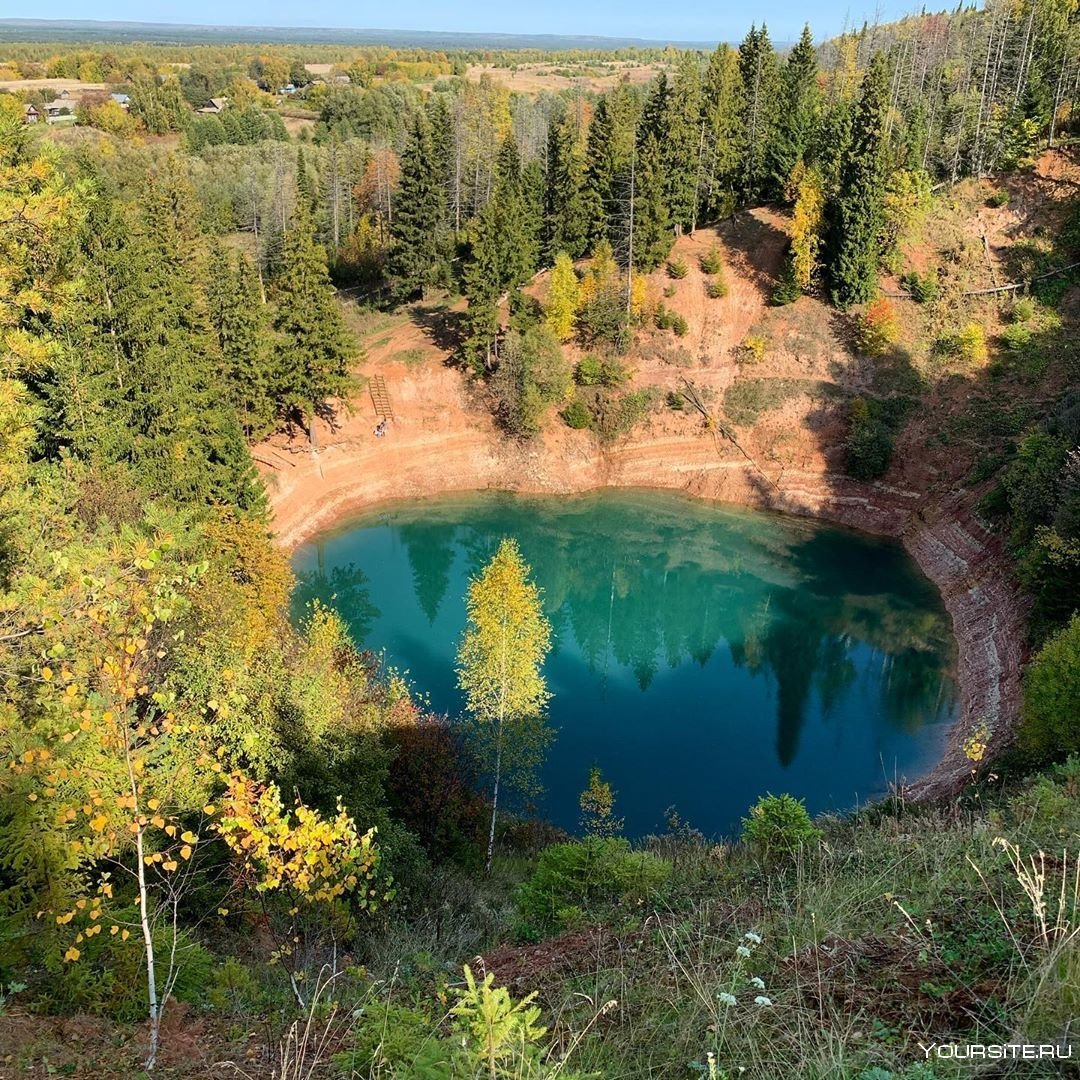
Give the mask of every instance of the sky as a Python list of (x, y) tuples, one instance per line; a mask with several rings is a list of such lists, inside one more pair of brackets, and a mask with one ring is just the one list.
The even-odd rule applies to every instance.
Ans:
[(676, 3), (645, 0), (401, 0), (395, 3), (372, 3), (368, 0), (308, 0), (300, 5), (293, 0), (157, 0), (149, 5), (143, 0), (54, 0), (43, 10), (4, 11), (14, 0), (0, 0), (0, 13), (12, 17), (172, 22), (214, 25), (256, 25), (516, 33), (527, 34), (578, 34), (641, 38), (665, 41), (739, 41), (752, 21), (765, 21), (775, 42), (795, 39), (808, 20), (818, 39), (835, 35), (848, 23), (894, 19), (917, 9), (914, 0), (803, 0), (798, 5), (788, 0), (752, 0), (746, 3), (688, 0)]

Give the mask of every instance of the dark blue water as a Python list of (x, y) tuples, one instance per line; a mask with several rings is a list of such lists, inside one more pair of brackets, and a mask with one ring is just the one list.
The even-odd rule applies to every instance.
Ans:
[(370, 513), (302, 546), (295, 555), (297, 614), (316, 596), (343, 613), (358, 645), (384, 652), (439, 712), (459, 713), (453, 661), (465, 618), (464, 592), (504, 536), (515, 536), (543, 591), (545, 611), (555, 630), (555, 645), (545, 667), (556, 737), (545, 762), (539, 812), (569, 830), (578, 827), (578, 797), (595, 763), (613, 784), (629, 836), (662, 830), (667, 807), (709, 835), (737, 831), (741, 817), (762, 792), (788, 792), (805, 799), (811, 811), (846, 808), (880, 794), (897, 776), (914, 776), (934, 764), (955, 709), (954, 644), (940, 597), (899, 544), (798, 519), (716, 507), (669, 493), (622, 491), (571, 497), (480, 495), (403, 503)]

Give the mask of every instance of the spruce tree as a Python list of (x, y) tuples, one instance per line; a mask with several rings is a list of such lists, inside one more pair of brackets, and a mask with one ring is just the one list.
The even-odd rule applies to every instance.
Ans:
[(247, 438), (259, 439), (275, 427), (280, 376), (276, 366), (277, 355), (272, 342), (268, 305), (263, 302), (256, 273), (242, 253), (232, 258), (218, 242), (210, 249), (206, 288), (208, 317), (219, 364), (219, 377)]
[(439, 170), (439, 157), (435, 152), (430, 125), (422, 112), (417, 112), (401, 162), (401, 174), (391, 231), (395, 242), (388, 259), (388, 273), (399, 297), (406, 299), (422, 294), (424, 288), (446, 280), (448, 267), (445, 252), (446, 191)]
[(887, 65), (884, 55), (878, 51), (874, 56), (864, 77), (858, 107), (854, 117), (852, 142), (841, 172), (839, 189), (829, 208), (829, 239), (827, 263), (832, 298), (837, 305), (844, 307), (872, 299), (877, 287), (886, 175), (886, 136), (885, 125), (889, 85)]
[(715, 217), (728, 215), (733, 211), (739, 171), (745, 149), (745, 118), (742, 106), (743, 92), (738, 52), (722, 43), (710, 57), (703, 85), (703, 121), (705, 125), (705, 152), (701, 176), (703, 206), (706, 214)]
[(770, 145), (774, 137), (777, 115), (780, 108), (780, 82), (776, 55), (768, 35), (767, 28), (763, 25), (761, 29), (751, 28), (739, 49), (739, 65), (743, 87), (742, 123), (745, 140), (745, 152), (740, 184), (742, 200), (751, 205), (760, 200), (768, 187)]
[(648, 131), (637, 157), (634, 178), (633, 227), (633, 260), (635, 269), (644, 272), (654, 269), (667, 257), (674, 239), (669, 217), (665, 193), (665, 176), (659, 142), (652, 131)]
[(575, 259), (584, 253), (587, 241), (588, 225), (583, 197), (584, 163), (577, 149), (577, 136), (571, 116), (565, 113), (557, 122), (553, 122), (549, 130), (548, 145), (547, 180), (545, 190), (544, 214), (546, 227), (545, 262), (550, 265), (559, 251), (564, 251)]
[(280, 372), (279, 400), (283, 415), (303, 421), (313, 450), (317, 444), (314, 419), (329, 397), (343, 397), (353, 385), (348, 365), (357, 352), (337, 304), (329, 277), (325, 251), (315, 240), (313, 221), (302, 200), (298, 200), (296, 216), (285, 242), (283, 273), (274, 284), (273, 297), (275, 309), (273, 325), (278, 335), (277, 367)]
[(775, 136), (769, 144), (770, 193), (777, 198), (787, 198), (789, 182), (797, 165), (805, 161), (815, 138), (819, 107), (816, 54), (809, 25), (804, 27), (799, 41), (789, 55), (781, 78), (783, 106), (778, 112)]
[(601, 240), (608, 238), (610, 222), (614, 215), (614, 187), (618, 164), (613, 136), (613, 121), (606, 96), (598, 103), (587, 133), (586, 158), (582, 196), (587, 249), (592, 249)]
[(703, 153), (704, 133), (701, 124), (701, 79), (697, 54), (687, 51), (680, 58), (674, 85), (667, 104), (667, 114), (661, 145), (665, 171), (665, 196), (672, 225), (679, 231), (692, 229), (696, 225), (699, 187), (699, 175)]

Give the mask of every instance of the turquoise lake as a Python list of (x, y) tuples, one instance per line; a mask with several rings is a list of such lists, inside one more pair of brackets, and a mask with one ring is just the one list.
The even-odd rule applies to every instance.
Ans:
[(540, 587), (556, 641), (544, 669), (552, 698), (548, 720), (557, 731), (542, 772), (545, 791), (535, 811), (572, 832), (578, 827), (578, 796), (594, 763), (612, 783), (628, 836), (662, 831), (667, 807), (710, 836), (734, 833), (747, 809), (762, 792), (788, 792), (805, 799), (811, 812), (847, 808), (881, 794), (898, 776), (914, 777), (934, 764), (956, 710), (955, 642), (940, 596), (899, 544), (796, 518), (719, 507), (669, 493), (622, 490), (570, 497), (531, 497), (485, 494), (394, 504), (363, 515), (299, 547), (292, 561), (300, 581), (293, 600), (297, 618), (315, 597), (342, 612), (358, 646), (382, 652), (441, 713), (459, 714), (453, 659), (465, 620), (465, 589), (506, 535), (516, 537)]

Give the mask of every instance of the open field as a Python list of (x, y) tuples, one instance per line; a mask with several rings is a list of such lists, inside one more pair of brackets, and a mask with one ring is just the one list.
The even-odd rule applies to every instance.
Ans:
[(574, 70), (565, 65), (542, 63), (527, 64), (512, 68), (486, 64), (470, 66), (466, 74), (468, 80), (478, 82), (484, 74), (513, 91), (521, 93), (554, 92), (567, 88), (580, 87), (596, 91), (609, 90), (624, 78), (634, 85), (645, 85), (659, 72), (659, 65), (643, 65), (631, 63), (614, 62), (607, 64), (590, 65), (579, 75), (569, 74)]

